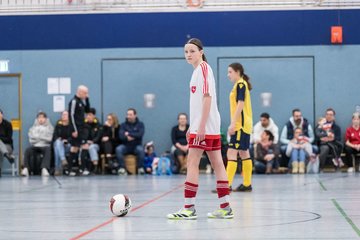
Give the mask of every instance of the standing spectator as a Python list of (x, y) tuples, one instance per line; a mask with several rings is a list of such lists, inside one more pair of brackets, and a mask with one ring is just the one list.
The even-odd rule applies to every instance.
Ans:
[[(85, 167), (84, 172), (83, 170), (83, 175), (87, 175), (91, 172), (89, 172), (91, 169), (91, 163), (94, 167), (95, 172), (96, 171), (98, 164), (99, 159), (99, 155), (98, 153), (100, 149), (99, 145), (101, 137), (101, 125), (99, 121), (96, 117), (96, 109), (94, 108), (90, 108), (88, 114), (87, 112), (85, 121), (86, 125), (86, 128), (88, 132), (86, 139), (86, 141), (82, 144), (81, 148), (85, 150), (81, 155), (81, 159), (84, 160), (83, 167)], [(90, 160), (92, 161), (87, 164), (84, 162), (88, 161), (88, 155), (90, 155)]]
[(189, 147), (188, 142), (186, 138), (186, 134), (189, 128), (189, 126), (187, 123), (187, 115), (184, 113), (180, 113), (178, 116), (178, 125), (173, 127), (171, 133), (171, 137), (173, 145), (171, 150), (174, 156), (175, 162), (176, 165), (179, 166), (179, 172), (183, 174), (186, 174), (187, 167), (187, 163), (186, 158), (188, 153), (188, 149)]
[[(302, 129), (302, 134), (308, 138), (311, 145), (314, 141), (315, 137), (314, 132), (310, 124), (306, 118), (303, 118), (300, 109), (294, 109), (292, 112), (292, 116), (283, 128), (280, 137), (281, 149), (280, 149), (283, 156), (286, 156), (286, 152), (287, 146), (289, 143), (294, 137), (294, 131), (297, 127)], [(283, 157), (282, 160), (282, 166), (288, 166), (287, 159)], [(313, 152), (316, 153), (318, 152), (318, 148), (314, 144), (313, 148)]]
[(14, 162), (15, 158), (12, 154), (13, 148), (13, 142), (12, 135), (13, 131), (11, 123), (3, 118), (3, 112), (0, 108), (0, 178), (1, 176), (1, 170), (3, 161), (3, 157), (5, 157), (9, 160), (10, 164)]
[(256, 149), (257, 153), (256, 152), (255, 167), (255, 171), (258, 173), (263, 173), (270, 174), (274, 172), (277, 172), (278, 168), (278, 161), (279, 149), (278, 145), (274, 143), (274, 137), (273, 133), (269, 130), (264, 130), (262, 134), (261, 133), (261, 138), (257, 145)]
[(118, 118), (115, 113), (111, 113), (109, 114), (108, 114), (105, 122), (102, 129), (101, 146), (101, 148), (105, 156), (107, 162), (112, 161), (112, 157), (115, 151), (115, 148), (120, 144), (119, 133), (119, 129), (120, 125), (119, 124)]
[(328, 154), (331, 154), (333, 158), (333, 162), (336, 167), (338, 166), (342, 167), (344, 164), (341, 159), (340, 155), (342, 151), (341, 134), (341, 130), (339, 126), (335, 122), (335, 112), (332, 108), (328, 108), (326, 111), (325, 119), (321, 120), (318, 124), (316, 128), (316, 135), (320, 142), (320, 151), (319, 155), (320, 163), (320, 169), (323, 169), (326, 163), (327, 158), (331, 155)]
[(129, 154), (135, 154), (137, 157), (137, 165), (139, 174), (144, 174), (144, 150), (142, 144), (142, 139), (145, 131), (144, 124), (138, 119), (136, 110), (130, 107), (127, 111), (126, 121), (120, 125), (119, 137), (122, 142), (123, 143), (116, 148), (116, 156), (119, 163), (119, 167), (118, 174), (122, 175), (126, 175), (127, 173), (125, 169), (124, 155)]
[(304, 174), (305, 172), (305, 160), (311, 156), (312, 154), (312, 147), (307, 136), (304, 136), (301, 128), (296, 128), (294, 132), (294, 138), (288, 143), (286, 151), (286, 155), (291, 158), (290, 159), (290, 165), (292, 169), (292, 173), (297, 173)]
[(70, 125), (69, 122), (69, 114), (67, 111), (63, 111), (61, 115), (61, 119), (56, 124), (53, 136), (53, 142), (55, 161), (55, 176), (61, 175), (62, 171), (62, 167), (66, 166), (67, 165), (66, 154), (70, 152), (70, 146), (69, 142), (71, 138), (71, 134), (72, 130)]
[(39, 112), (32, 127), (30, 129), (28, 135), (31, 146), (26, 149), (24, 156), (24, 168), (22, 171), (22, 176), (29, 176), (30, 160), (31, 157), (34, 156), (34, 151), (40, 151), (43, 155), (43, 157), (40, 165), (41, 171), (41, 176), (49, 176), (50, 163), (51, 159), (51, 147), (50, 147), (53, 136), (53, 132), (54, 130), (52, 125), (47, 117), (46, 113), (42, 112)]
[(251, 138), (251, 143), (257, 144), (258, 143), (262, 140), (262, 135), (265, 130), (269, 130), (272, 133), (273, 137), (273, 143), (276, 144), (278, 143), (279, 135), (279, 130), (277, 126), (273, 120), (268, 113), (262, 113), (260, 116), (260, 121), (256, 123), (253, 129), (252, 140)]
[(90, 105), (88, 95), (88, 89), (85, 85), (80, 85), (77, 89), (76, 95), (73, 97), (69, 103), (69, 108), (70, 122), (72, 129), (72, 136), (70, 144), (71, 144), (70, 154), (70, 158), (68, 162), (69, 175), (73, 176), (77, 175), (72, 170), (73, 163), (78, 161), (78, 155), (80, 147), (84, 142), (85, 120), (85, 115), (90, 109)]
[(354, 168), (352, 158), (354, 154), (359, 154), (360, 152), (360, 113), (356, 112), (355, 112), (352, 117), (352, 125), (346, 129), (345, 140), (345, 145), (346, 161), (348, 168), (348, 172), (354, 172)]

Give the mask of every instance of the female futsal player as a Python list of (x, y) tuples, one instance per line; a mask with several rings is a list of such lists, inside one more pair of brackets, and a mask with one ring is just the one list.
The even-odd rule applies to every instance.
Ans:
[(231, 122), (228, 128), (228, 132), (230, 137), (229, 147), (227, 153), (228, 162), (227, 165), (227, 172), (230, 189), (237, 169), (237, 157), (239, 153), (242, 162), (243, 183), (233, 191), (252, 192), (251, 180), (252, 174), (252, 162), (249, 151), (250, 137), (252, 130), (252, 110), (250, 94), (252, 87), (249, 81), (249, 77), (244, 72), (243, 66), (239, 63), (231, 63), (228, 68), (228, 77), (234, 84), (234, 85), (229, 97), (230, 103)]
[(195, 200), (198, 188), (199, 174), (199, 162), (204, 151), (206, 151), (216, 175), (217, 182), (216, 186), (220, 203), (220, 208), (211, 213), (207, 213), (209, 218), (233, 218), (233, 214), (229, 204), (229, 187), (225, 168), (222, 160), (221, 151), (220, 124), (220, 116), (217, 105), (215, 85), (215, 81), (211, 67), (208, 64), (204, 55), (203, 46), (200, 40), (193, 38), (186, 43), (184, 49), (185, 53), (185, 57), (188, 63), (193, 65), (194, 69), (190, 83), (190, 126), (188, 132), (189, 149), (187, 167), (187, 173), (184, 192), (185, 202), (184, 207), (179, 211), (175, 213), (166, 215), (170, 219), (197, 219), (195, 208)]

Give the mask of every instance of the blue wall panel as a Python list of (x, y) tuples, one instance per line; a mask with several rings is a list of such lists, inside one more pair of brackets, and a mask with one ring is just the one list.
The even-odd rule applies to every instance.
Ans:
[[(186, 64), (185, 60), (168, 61), (164, 63), (160, 61), (141, 61), (147, 64), (139, 64), (131, 59), (168, 58), (183, 58), (183, 48), (128, 48), (124, 49), (72, 50), (32, 51), (0, 51), (0, 59), (10, 59), (10, 72), (21, 72), (23, 76), (23, 114), (24, 144), (28, 145), (27, 132), (32, 124), (37, 111), (42, 110), (46, 111), (54, 124), (59, 114), (52, 112), (52, 95), (48, 95), (46, 89), (48, 77), (72, 77), (72, 94), (66, 96), (67, 103), (72, 96), (78, 84), (85, 84), (89, 86), (92, 105), (101, 113), (101, 83), (102, 79), (101, 66), (103, 59), (116, 58), (129, 58), (124, 62), (105, 63), (104, 80), (109, 88), (114, 83), (114, 89), (122, 89), (121, 94), (114, 96), (114, 101), (109, 104), (112, 96), (109, 92), (104, 93), (104, 114), (113, 111), (119, 113), (119, 118), (122, 122), (127, 107), (134, 106), (138, 108), (139, 117), (144, 120), (147, 127), (145, 140), (154, 139), (154, 134), (160, 144), (157, 148), (160, 152), (168, 148), (170, 142), (169, 131), (176, 122), (176, 112), (187, 111), (188, 98), (186, 94), (173, 95), (180, 101), (178, 105), (173, 104), (173, 99), (163, 98), (172, 90), (187, 91), (187, 85), (192, 72), (192, 67)], [(311, 121), (324, 114), (324, 110), (328, 107), (334, 107), (337, 112), (337, 119), (343, 130), (350, 123), (351, 115), (356, 105), (360, 104), (358, 91), (360, 87), (360, 69), (358, 65), (360, 61), (360, 45), (348, 46), (303, 46), (281, 47), (206, 47), (205, 51), (218, 82), (224, 83), (218, 86), (220, 109), (223, 122), (223, 128), (227, 128), (229, 112), (226, 104), (231, 86), (226, 78), (226, 65), (230, 62), (237, 59), (246, 66), (246, 71), (252, 79), (254, 89), (252, 93), (254, 113), (254, 121), (258, 120), (258, 114), (263, 111), (269, 111), (281, 128), (288, 119), (293, 107), (302, 107), (305, 116)], [(133, 85), (131, 81), (143, 82), (142, 92), (149, 90), (158, 94), (155, 109), (145, 109), (143, 105), (142, 93)], [(259, 94), (264, 91), (271, 91), (273, 95), (272, 108), (262, 108)], [(315, 76), (311, 76), (311, 63), (306, 60), (309, 56), (313, 56)], [(12, 103), (3, 100), (0, 107), (5, 108)], [(268, 80), (274, 81), (274, 85), (268, 87), (263, 82)], [(302, 56), (305, 60), (297, 63), (290, 59), (297, 59)], [(148, 75), (152, 82), (147, 82), (143, 75)], [(289, 97), (289, 93), (294, 93), (295, 100)], [(296, 90), (300, 85), (302, 89), (301, 94)], [(300, 80), (298, 74), (304, 78), (303, 84)], [(8, 109), (5, 115), (13, 115)], [(121, 78), (121, 82), (114, 81)], [(165, 83), (171, 81), (170, 86)], [(297, 104), (302, 97), (303, 101)], [(274, 57), (273, 61), (269, 56)]]
[[(177, 124), (177, 116), (179, 112), (183, 112), (188, 113), (189, 103), (189, 82), (192, 72), (192, 66), (188, 65), (182, 58), (159, 58), (157, 59), (124, 59), (106, 60), (103, 64), (103, 71), (104, 95), (103, 93), (104, 106), (103, 110), (105, 114), (115, 112), (119, 117), (121, 122), (125, 121), (126, 111), (130, 106), (138, 110), (140, 120), (145, 123), (145, 135), (144, 142), (150, 141), (154, 141), (158, 151), (163, 151), (171, 147), (170, 131), (173, 126)], [(155, 94), (155, 108), (144, 108), (144, 94)]]

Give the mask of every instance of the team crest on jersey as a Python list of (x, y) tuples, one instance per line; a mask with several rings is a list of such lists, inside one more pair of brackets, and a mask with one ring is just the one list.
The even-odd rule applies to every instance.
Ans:
[(192, 93), (195, 93), (196, 91), (196, 86), (192, 86), (191, 89)]

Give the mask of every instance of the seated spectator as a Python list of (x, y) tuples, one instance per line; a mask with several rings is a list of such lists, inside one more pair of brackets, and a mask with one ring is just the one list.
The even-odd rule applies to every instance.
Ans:
[(251, 136), (251, 143), (256, 144), (260, 142), (262, 138), (262, 135), (265, 130), (269, 130), (272, 134), (274, 139), (273, 138), (273, 143), (276, 144), (278, 143), (279, 135), (279, 130), (277, 126), (274, 122), (273, 120), (268, 113), (262, 113), (260, 116), (260, 121), (255, 124), (253, 129), (253, 133)]
[(11, 123), (3, 118), (3, 112), (0, 108), (0, 178), (1, 176), (1, 172), (3, 160), (3, 157), (5, 157), (9, 160), (10, 164), (14, 162), (15, 158), (12, 154), (13, 150), (13, 142), (12, 135), (13, 131)]
[(56, 124), (53, 136), (53, 143), (55, 162), (55, 171), (54, 175), (57, 176), (62, 174), (62, 168), (66, 166), (67, 165), (66, 154), (70, 152), (70, 147), (71, 147), (69, 143), (71, 136), (72, 131), (71, 127), (69, 123), (69, 115), (67, 111), (63, 111), (61, 115), (61, 119)]
[(355, 112), (352, 117), (352, 125), (346, 129), (345, 140), (345, 145), (346, 161), (348, 168), (348, 172), (354, 172), (354, 168), (352, 158), (354, 154), (359, 154), (360, 152), (360, 113), (356, 112)]
[(320, 151), (319, 155), (320, 165), (321, 170), (325, 167), (326, 161), (329, 156), (332, 156), (333, 163), (336, 167), (338, 166), (342, 167), (344, 164), (340, 157), (342, 151), (341, 134), (341, 130), (339, 126), (335, 122), (335, 111), (331, 108), (326, 110), (325, 120), (324, 118), (319, 121), (315, 131), (317, 137), (319, 141)]
[(184, 113), (180, 113), (178, 116), (178, 125), (174, 126), (172, 129), (171, 133), (171, 137), (173, 145), (171, 151), (174, 157), (175, 161), (175, 165), (179, 166), (179, 172), (183, 174), (186, 174), (187, 168), (187, 164), (186, 159), (188, 152), (188, 148), (189, 148), (186, 136), (189, 126), (187, 123), (187, 115)]
[(105, 122), (102, 128), (101, 143), (101, 148), (104, 154), (105, 154), (106, 162), (110, 163), (113, 159), (113, 155), (115, 152), (115, 148), (120, 144), (119, 133), (119, 124), (118, 117), (113, 113), (109, 113), (111, 114), (108, 114)]
[[(287, 146), (289, 143), (294, 137), (294, 131), (297, 127), (302, 129), (302, 134), (308, 138), (310, 144), (313, 144), (315, 138), (313, 129), (307, 119), (302, 117), (302, 113), (301, 113), (300, 109), (294, 109), (292, 112), (292, 116), (289, 120), (285, 125), (282, 130), (280, 138), (281, 147), (280, 150), (282, 154), (283, 158), (282, 159), (282, 166), (287, 167), (288, 165), (286, 157), (285, 159)], [(317, 146), (313, 145), (313, 152), (317, 154), (318, 150)]]
[(43, 156), (40, 166), (41, 170), (41, 176), (49, 176), (50, 163), (51, 157), (51, 147), (50, 147), (53, 135), (54, 130), (52, 125), (47, 117), (46, 113), (42, 112), (39, 112), (32, 127), (30, 129), (28, 135), (31, 146), (26, 149), (24, 156), (24, 168), (22, 171), (22, 176), (29, 176), (29, 172), (30, 168), (30, 158), (34, 156), (34, 151), (40, 151)]
[(305, 172), (305, 162), (311, 155), (312, 157), (312, 147), (307, 136), (303, 135), (302, 129), (300, 127), (295, 129), (293, 139), (288, 143), (286, 151), (286, 155), (291, 158), (290, 159), (289, 167), (292, 168), (292, 174), (297, 173), (304, 174)]
[(152, 174), (153, 169), (152, 168), (153, 162), (154, 160), (157, 156), (154, 150), (154, 145), (152, 141), (150, 142), (148, 142), (145, 146), (145, 150), (144, 148), (145, 153), (144, 164), (145, 172), (148, 174)]
[[(90, 108), (88, 113), (86, 114), (85, 123), (84, 136), (84, 140), (81, 145), (80, 150), (81, 148), (81, 167), (82, 175), (89, 175), (92, 170), (96, 171), (98, 165), (99, 157), (98, 151), (99, 153), (99, 146), (101, 135), (101, 126), (99, 121), (96, 117), (96, 111), (94, 108)], [(90, 159), (87, 157), (90, 156)]]
[(277, 172), (279, 166), (278, 161), (279, 149), (278, 145), (274, 143), (274, 136), (270, 130), (264, 130), (262, 134), (261, 133), (261, 138), (257, 145), (256, 149), (257, 153), (256, 154), (255, 164), (255, 169), (256, 173), (263, 173), (270, 174), (274, 172)]
[(126, 175), (127, 173), (125, 166), (124, 156), (127, 154), (135, 154), (137, 157), (137, 165), (139, 174), (144, 174), (144, 152), (142, 144), (142, 139), (145, 131), (144, 124), (138, 119), (137, 114), (135, 109), (129, 108), (127, 111), (126, 121), (120, 125), (119, 135), (120, 141), (123, 143), (116, 148), (116, 156), (119, 163), (119, 167), (118, 174), (121, 175)]

